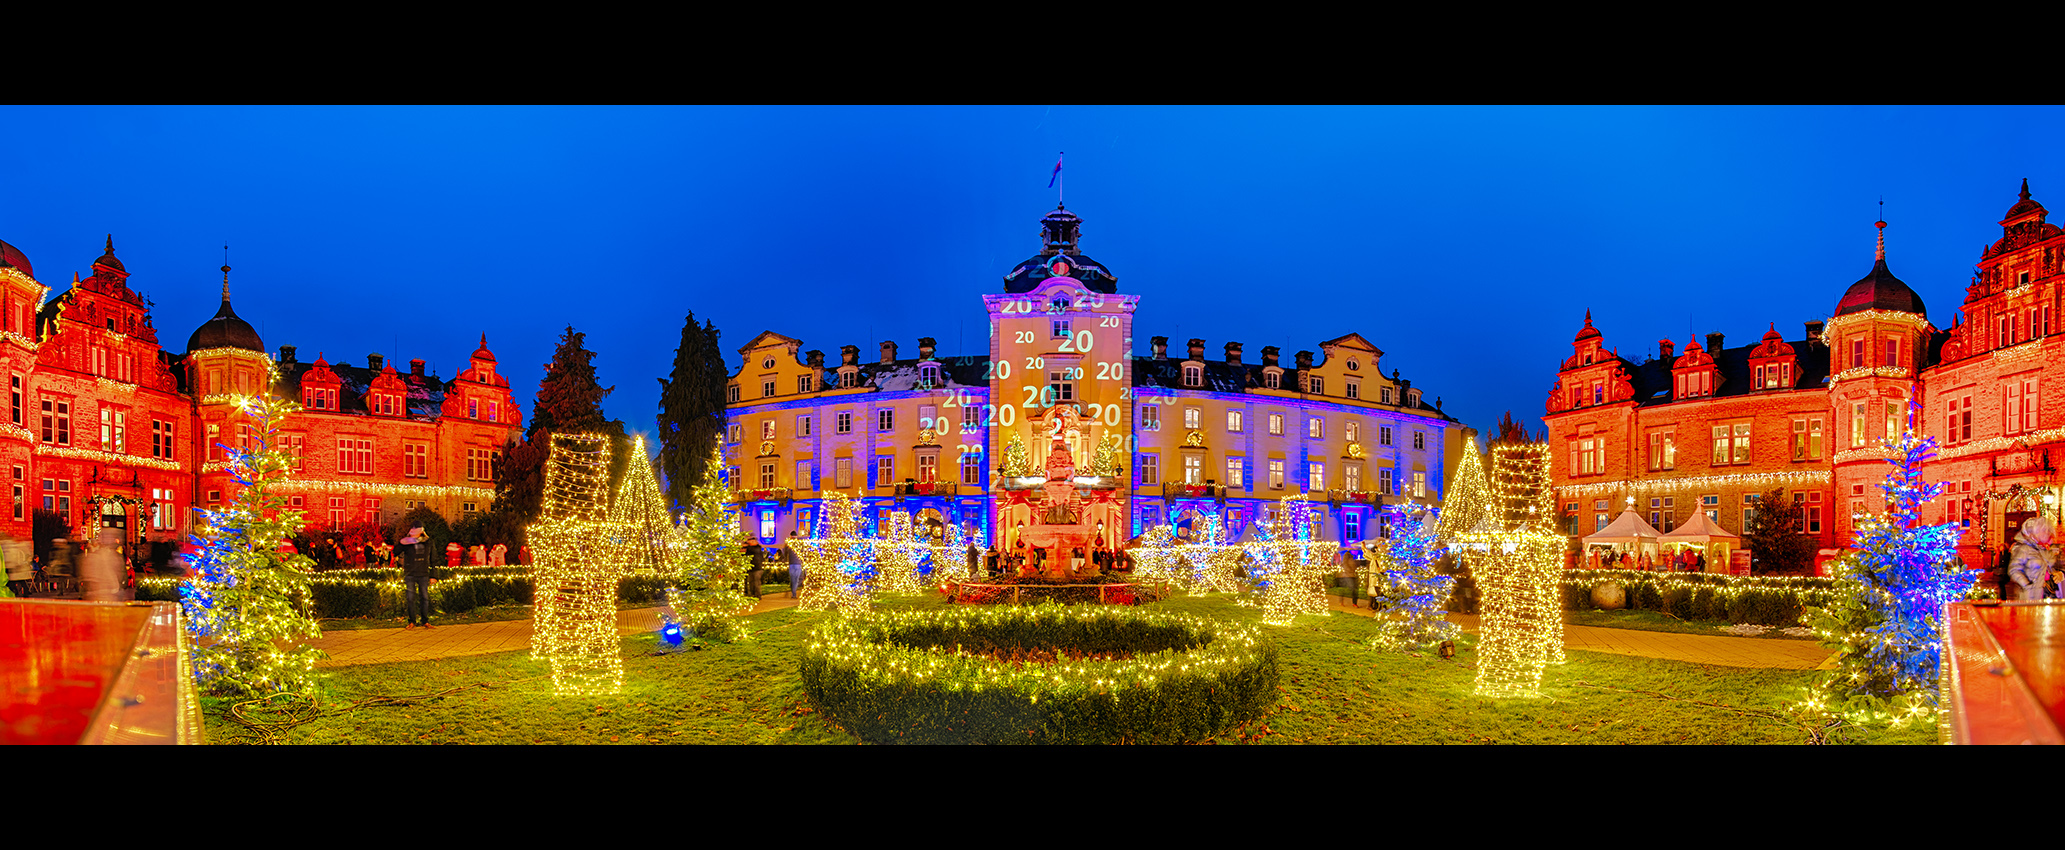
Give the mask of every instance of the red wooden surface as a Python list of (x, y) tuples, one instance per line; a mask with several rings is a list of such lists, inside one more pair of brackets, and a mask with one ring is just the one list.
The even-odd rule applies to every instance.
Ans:
[(0, 599), (0, 744), (77, 744), (152, 614), (148, 607), (103, 604), (32, 602)]
[(2007, 658), (2054, 724), (2065, 727), (2065, 603), (2052, 603), (2034, 605), (2002, 605), (1977, 609), (1981, 618)]

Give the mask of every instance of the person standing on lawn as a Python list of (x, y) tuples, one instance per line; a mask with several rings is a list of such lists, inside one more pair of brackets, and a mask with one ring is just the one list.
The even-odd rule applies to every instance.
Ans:
[(789, 545), (782, 547), (788, 563), (789, 591), (789, 598), (798, 600), (801, 584), (804, 579), (803, 563), (800, 556), (794, 548), (794, 542), (798, 539), (799, 533), (792, 530)]
[(404, 629), (413, 629), (417, 624), (430, 629), (428, 588), (431, 581), (429, 553), (424, 529), (419, 525), (410, 529), (408, 536), (404, 537), (399, 548), (405, 583), (405, 617), (408, 621)]

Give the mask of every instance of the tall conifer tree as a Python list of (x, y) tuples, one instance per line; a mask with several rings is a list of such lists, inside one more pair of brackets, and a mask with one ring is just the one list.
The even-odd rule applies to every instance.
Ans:
[(686, 509), (691, 505), (697, 486), (704, 481), (711, 453), (724, 424), (725, 390), (729, 375), (718, 343), (720, 331), (707, 321), (699, 328), (691, 311), (686, 318), (670, 378), (659, 379), (661, 390), (660, 408), (657, 419), (661, 467), (665, 475), (666, 495), (673, 505)]
[(605, 418), (600, 402), (615, 389), (599, 386), (591, 360), (595, 355), (584, 347), (585, 336), (569, 326), (565, 330), (540, 385), (524, 440), (506, 453), (497, 483), (497, 496), (490, 524), (524, 526), (536, 519), (543, 500), (544, 471), (552, 433), (596, 433), (609, 435), (612, 446), (611, 487), (614, 492), (632, 452), (621, 421)]

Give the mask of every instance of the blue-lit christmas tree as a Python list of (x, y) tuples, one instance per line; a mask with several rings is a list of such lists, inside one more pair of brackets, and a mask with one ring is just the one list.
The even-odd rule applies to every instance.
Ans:
[(1856, 551), (1835, 563), (1836, 584), (1829, 606), (1809, 609), (1809, 620), (1826, 646), (1836, 650), (1836, 665), (1804, 705), (1817, 713), (1835, 713), (1856, 722), (1930, 717), (1935, 711), (1943, 642), (1942, 625), (1946, 605), (1967, 596), (1977, 574), (1964, 566), (1955, 552), (1961, 529), (1955, 524), (1928, 526), (1919, 523), (1920, 507), (1940, 495), (1943, 485), (1924, 483), (1919, 469), (1935, 450), (1935, 440), (1919, 436), (1912, 427), (1912, 408), (1909, 427), (1887, 447), (1894, 453), (1893, 468), (1882, 486), (1888, 510), (1859, 517), (1854, 535)]
[(1374, 611), (1399, 618), (1391, 642), (1400, 647), (1426, 647), (1454, 637), (1460, 629), (1445, 617), (1447, 603), (1455, 582), (1454, 577), (1437, 575), (1433, 564), (1447, 551), (1438, 538), (1439, 511), (1408, 503), (1393, 520), (1389, 542), (1374, 563), (1369, 593)]
[(279, 419), (299, 407), (269, 398), (241, 398), (238, 402), (252, 429), (251, 446), (224, 446), (230, 471), (241, 487), (227, 509), (202, 511), (206, 527), (191, 539), (195, 552), (187, 557), (192, 573), (180, 588), (183, 622), (193, 646), (193, 672), (201, 689), (227, 695), (262, 696), (280, 693), (311, 694), (316, 684), (313, 664), (324, 654), (301, 643), (322, 633), (314, 615), (310, 590), (311, 559), (303, 555), (282, 553), (282, 544), (303, 524), (303, 512), (288, 508), (288, 499), (276, 490), (287, 479), (292, 459), (286, 451), (273, 448)]

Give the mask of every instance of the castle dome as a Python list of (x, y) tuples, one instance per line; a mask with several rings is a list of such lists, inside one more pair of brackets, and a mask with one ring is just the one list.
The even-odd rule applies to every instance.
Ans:
[(187, 353), (216, 348), (237, 348), (265, 354), (266, 350), (256, 330), (247, 322), (238, 317), (231, 306), (228, 281), (229, 265), (222, 266), (224, 276), (221, 305), (217, 313), (198, 328), (188, 340)]
[(0, 260), (24, 274), (34, 278), (33, 270), (28, 258), (16, 247), (4, 241), (0, 241)]
[(1871, 310), (1886, 310), (1911, 313), (1926, 317), (1925, 305), (1919, 295), (1910, 287), (1891, 273), (1885, 260), (1884, 233), (1885, 222), (1881, 221), (1875, 224), (1879, 229), (1879, 245), (1876, 262), (1870, 273), (1851, 285), (1839, 301), (1834, 315), (1839, 316)]

